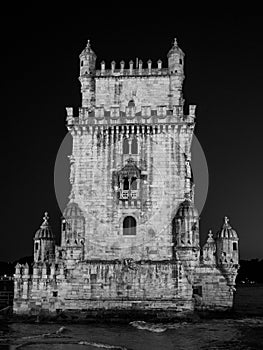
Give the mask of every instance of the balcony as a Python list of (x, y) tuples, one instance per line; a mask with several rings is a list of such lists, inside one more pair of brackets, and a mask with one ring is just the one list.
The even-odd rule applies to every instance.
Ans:
[(131, 198), (133, 199), (137, 199), (137, 197), (138, 191), (136, 190), (132, 190), (130, 191), (131, 193)]
[(123, 190), (121, 191), (120, 192), (120, 199), (127, 199), (128, 201), (129, 195), (129, 190)]

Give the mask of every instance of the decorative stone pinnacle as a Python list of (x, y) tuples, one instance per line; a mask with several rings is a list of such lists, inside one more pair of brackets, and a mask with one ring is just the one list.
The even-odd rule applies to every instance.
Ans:
[(48, 212), (45, 212), (44, 214), (45, 216), (43, 218), (45, 223), (47, 223), (49, 218), (48, 216)]
[(208, 231), (208, 235), (207, 242), (210, 243), (214, 242), (213, 233), (211, 229)]

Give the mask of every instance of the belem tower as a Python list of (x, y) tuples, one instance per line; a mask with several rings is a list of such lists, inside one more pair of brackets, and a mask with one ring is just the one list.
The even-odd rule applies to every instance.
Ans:
[(104, 60), (96, 71), (96, 55), (92, 49), (89, 41), (80, 55), (80, 77), (82, 104), (77, 113), (71, 108), (67, 108), (67, 128), (72, 137), (72, 153), (69, 157), (71, 192), (61, 221), (61, 245), (56, 245), (47, 212), (43, 222), (34, 235), (34, 266), (17, 264), (14, 277), (14, 313), (22, 315), (55, 314), (62, 312), (94, 313), (99, 312), (160, 312), (165, 313), (200, 310), (226, 310), (232, 308), (238, 264), (238, 235), (231, 226), (227, 217), (223, 218), (222, 226), (216, 234), (209, 231), (207, 241), (201, 249), (199, 239), (199, 215), (194, 203), (194, 186), (191, 165), (191, 145), (195, 124), (195, 105), (189, 105), (188, 113), (184, 114), (184, 100), (182, 90), (184, 78), (184, 54), (175, 40), (168, 54), (168, 68), (163, 67), (161, 59), (154, 65), (149, 59), (146, 68), (141, 60), (130, 61), (126, 67), (124, 60), (118, 65), (113, 61), (107, 70)]

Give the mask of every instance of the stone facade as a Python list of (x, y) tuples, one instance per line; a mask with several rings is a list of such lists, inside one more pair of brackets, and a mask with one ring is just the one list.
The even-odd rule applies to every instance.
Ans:
[(45, 212), (44, 222), (34, 236), (34, 261), (33, 272), (26, 266), (17, 265), (15, 275), (14, 310), (15, 314), (37, 314), (42, 312), (55, 313), (62, 311), (121, 310), (176, 312), (198, 309), (227, 309), (232, 307), (235, 281), (238, 268), (238, 237), (225, 217), (222, 229), (214, 236), (210, 231), (207, 242), (201, 250), (199, 244), (199, 216), (194, 204), (194, 190), (191, 166), (191, 144), (195, 123), (195, 105), (190, 105), (188, 114), (184, 115), (184, 102), (182, 91), (184, 76), (184, 54), (175, 41), (168, 55), (168, 68), (163, 68), (160, 59), (154, 69), (149, 59), (146, 69), (140, 60), (135, 67), (131, 60), (127, 69), (123, 60), (118, 70), (114, 61), (108, 71), (102, 61), (100, 70), (96, 70), (96, 56), (89, 43), (80, 55), (80, 78), (82, 97), (82, 106), (76, 116), (71, 108), (67, 108), (67, 127), (73, 138), (72, 153), (70, 157), (70, 182), (72, 186), (68, 204), (64, 212), (61, 227), (61, 246), (55, 246), (54, 237)]

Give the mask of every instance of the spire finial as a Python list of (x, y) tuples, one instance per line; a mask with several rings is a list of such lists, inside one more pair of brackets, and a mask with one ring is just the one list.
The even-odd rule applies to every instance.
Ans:
[(41, 226), (41, 228), (49, 226), (48, 219), (49, 219), (48, 214), (48, 212), (45, 212), (44, 215), (43, 220), (44, 220)]
[(174, 38), (174, 46), (177, 46), (178, 45), (177, 40), (178, 39)]
[(224, 222), (226, 226), (227, 225), (229, 224), (229, 219), (226, 215), (224, 218)]
[(90, 47), (90, 39), (88, 39), (87, 42), (87, 47)]

